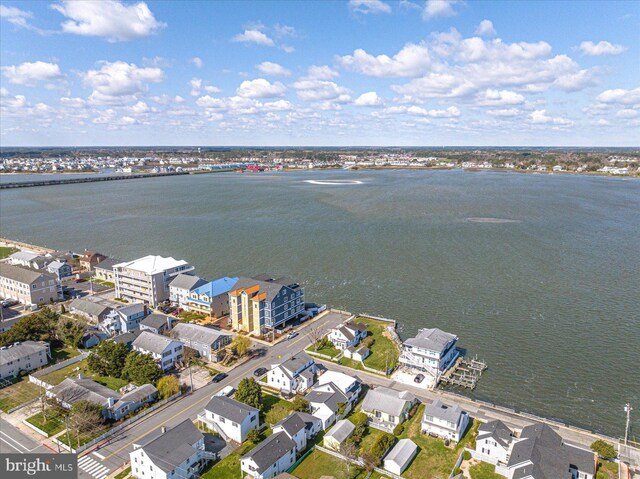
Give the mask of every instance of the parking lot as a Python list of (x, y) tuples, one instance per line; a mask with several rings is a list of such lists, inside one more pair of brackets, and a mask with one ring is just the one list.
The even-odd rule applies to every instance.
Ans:
[(112, 288), (106, 286), (98, 283), (87, 281), (77, 282), (73, 281), (63, 283), (63, 290), (65, 297), (73, 298), (86, 296), (90, 294), (92, 289), (94, 294), (106, 292)]

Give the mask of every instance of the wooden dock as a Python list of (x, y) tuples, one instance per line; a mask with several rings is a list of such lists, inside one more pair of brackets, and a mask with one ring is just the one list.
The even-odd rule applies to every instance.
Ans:
[(477, 383), (481, 376), (483, 371), (488, 368), (487, 364), (482, 360), (479, 360), (477, 357), (469, 361), (466, 360), (462, 357), (458, 357), (454, 365), (445, 372), (440, 378), (440, 382), (444, 384), (468, 388), (472, 390), (476, 388)]

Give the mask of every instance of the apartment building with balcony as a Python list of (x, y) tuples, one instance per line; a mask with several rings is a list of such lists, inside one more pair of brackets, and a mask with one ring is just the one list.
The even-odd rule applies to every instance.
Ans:
[(192, 274), (195, 268), (183, 260), (177, 260), (171, 257), (165, 257), (150, 255), (136, 260), (113, 265), (116, 297), (133, 302), (142, 302), (149, 305), (156, 306), (169, 299), (170, 293), (169, 285), (175, 277), (181, 274)]

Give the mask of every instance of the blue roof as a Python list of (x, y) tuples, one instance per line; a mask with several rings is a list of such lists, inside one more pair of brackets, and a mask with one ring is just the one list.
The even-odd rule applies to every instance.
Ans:
[[(210, 298), (229, 292), (234, 286), (238, 282), (239, 278), (237, 277), (229, 278), (231, 277), (223, 277), (207, 283), (199, 287), (195, 288), (192, 292), (196, 292), (199, 296), (205, 294)], [(189, 298), (190, 300), (195, 302), (204, 303), (198, 299)]]

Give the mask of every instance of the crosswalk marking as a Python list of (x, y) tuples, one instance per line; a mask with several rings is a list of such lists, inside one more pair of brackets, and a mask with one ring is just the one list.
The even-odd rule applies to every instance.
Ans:
[(87, 455), (79, 459), (78, 464), (79, 468), (96, 479), (103, 479), (107, 476), (109, 472), (108, 468)]

